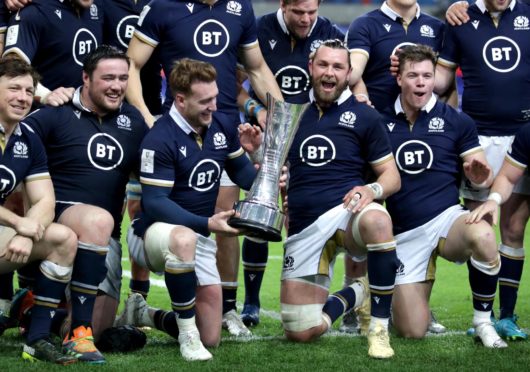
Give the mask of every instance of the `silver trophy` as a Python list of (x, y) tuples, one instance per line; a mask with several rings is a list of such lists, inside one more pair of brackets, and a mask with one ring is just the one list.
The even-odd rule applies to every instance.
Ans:
[(284, 164), (302, 116), (309, 104), (291, 104), (275, 100), (271, 95), (267, 94), (268, 103), (265, 135), (263, 145), (263, 161), (251, 188), (245, 200), (237, 202), (234, 207), (239, 216), (228, 219), (228, 225), (240, 229), (248, 236), (268, 241), (281, 241), (281, 230), (285, 220), (285, 216), (278, 206), (279, 188), (279, 180), (281, 173), (281, 169)]

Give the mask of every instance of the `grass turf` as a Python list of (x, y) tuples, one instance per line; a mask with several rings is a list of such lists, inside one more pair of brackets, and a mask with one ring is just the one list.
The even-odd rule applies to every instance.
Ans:
[[(145, 348), (137, 352), (125, 354), (106, 353), (107, 365), (93, 366), (78, 363), (67, 367), (61, 367), (43, 363), (32, 364), (22, 361), (20, 356), (23, 342), (15, 330), (8, 330), (0, 339), (0, 371), (81, 369), (85, 370), (140, 371), (180, 370), (193, 371), (248, 371), (281, 370), (310, 372), (312, 368), (323, 371), (369, 370), (386, 371), (422, 371), (433, 369), (438, 371), (453, 370), (463, 371), (490, 370), (503, 371), (526, 370), (530, 361), (530, 342), (511, 342), (506, 350), (487, 350), (464, 334), (471, 323), (472, 307), (466, 265), (458, 266), (439, 259), (437, 277), (430, 303), (440, 322), (447, 326), (449, 333), (439, 336), (429, 336), (423, 340), (407, 340), (392, 336), (391, 341), (397, 355), (390, 360), (372, 360), (367, 355), (367, 343), (365, 338), (340, 334), (337, 330), (339, 321), (334, 325), (335, 329), (319, 340), (309, 344), (295, 344), (284, 340), (279, 319), (279, 281), (282, 262), (282, 245), (276, 244), (270, 246), (269, 261), (262, 288), (261, 297), (262, 308), (261, 323), (252, 330), (254, 338), (250, 340), (237, 340), (223, 330), (221, 345), (212, 351), (214, 357), (212, 361), (191, 363), (184, 362), (180, 356), (176, 340), (156, 330), (148, 331), (148, 342)], [(520, 325), (527, 330), (530, 323), (530, 274), (527, 269), (523, 275), (516, 311), (521, 317)], [(153, 284), (162, 282), (163, 278), (152, 275), (153, 282), (148, 301), (153, 306), (168, 309), (170, 302), (165, 288)], [(343, 261), (341, 256), (337, 261), (332, 290), (340, 289), (343, 273)], [(240, 288), (237, 302), (242, 303), (244, 296), (243, 279), (240, 275)], [(122, 293), (124, 299), (128, 291), (128, 279), (124, 278)], [(126, 274), (130, 267), (128, 260), (123, 260), (123, 266)], [(127, 257), (125, 244), (123, 257)]]

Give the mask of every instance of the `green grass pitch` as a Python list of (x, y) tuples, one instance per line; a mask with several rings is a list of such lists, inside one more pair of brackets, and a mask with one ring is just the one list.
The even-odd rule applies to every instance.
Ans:
[[(530, 342), (511, 342), (506, 350), (487, 350), (464, 334), (471, 323), (472, 309), (470, 290), (468, 286), (466, 265), (458, 266), (439, 259), (436, 281), (430, 303), (438, 318), (448, 329), (448, 333), (440, 336), (429, 336), (423, 340), (406, 340), (393, 336), (391, 342), (397, 355), (390, 360), (372, 360), (367, 355), (367, 343), (364, 337), (342, 335), (336, 331), (339, 321), (334, 325), (335, 329), (317, 341), (309, 344), (295, 344), (284, 340), (279, 319), (279, 296), (282, 249), (280, 244), (271, 244), (268, 264), (261, 293), (262, 312), (260, 325), (252, 329), (255, 338), (248, 340), (237, 340), (223, 330), (221, 345), (212, 351), (214, 357), (212, 361), (191, 363), (184, 362), (180, 357), (176, 340), (158, 331), (148, 331), (148, 342), (145, 348), (137, 352), (125, 354), (106, 354), (107, 364), (102, 366), (91, 366), (78, 363), (67, 367), (54, 366), (46, 363), (31, 364), (23, 361), (20, 356), (23, 342), (15, 330), (8, 330), (0, 339), (0, 371), (35, 370), (64, 370), (161, 371), (361, 371), (369, 370), (380, 371), (509, 371), (526, 370), (530, 364)], [(527, 269), (523, 275), (516, 311), (520, 316), (520, 325), (528, 330), (530, 323), (530, 275)], [(153, 275), (148, 302), (154, 306), (168, 309), (171, 305), (165, 288), (161, 287), (164, 278)], [(343, 261), (341, 256), (337, 261), (332, 290), (340, 289), (343, 271)], [(128, 289), (129, 262), (123, 260), (124, 278), (122, 296), (126, 297)], [(238, 293), (238, 306), (243, 301), (244, 295), (243, 279), (240, 275), (240, 289)], [(123, 257), (127, 257), (125, 244)]]

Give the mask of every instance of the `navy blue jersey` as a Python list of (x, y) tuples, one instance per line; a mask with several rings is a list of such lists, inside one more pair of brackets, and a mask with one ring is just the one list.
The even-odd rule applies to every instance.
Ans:
[[(157, 193), (161, 187), (169, 199), (188, 212), (195, 215), (194, 223), (187, 226), (204, 235), (208, 235), (207, 221), (214, 213), (219, 186), (221, 173), (230, 160), (244, 156), (244, 152), (240, 145), (237, 132), (230, 121), (228, 116), (221, 113), (215, 113), (211, 124), (201, 137), (199, 136), (173, 106), (169, 112), (160, 118), (142, 142), (141, 151), (140, 181), (143, 186), (143, 199), (147, 200), (152, 189), (145, 186), (155, 186)], [(156, 217), (156, 212), (153, 208), (145, 208), (140, 223), (135, 224), (135, 234), (142, 236), (147, 228), (154, 222), (162, 222), (175, 223), (175, 221), (162, 221)], [(186, 224), (185, 220), (178, 224)]]
[(459, 189), (462, 169), (463, 157), (474, 152), (481, 151), (475, 124), (470, 117), (441, 102), (437, 102), (433, 95), (423, 111), (422, 110), (412, 128), (404, 114), (398, 97), (394, 107), (383, 111), (384, 123), (390, 138), (394, 154), (401, 178), (401, 189), (386, 200), (386, 207), (392, 218), (395, 234), (403, 233), (427, 222), (448, 208), (459, 203)]
[(530, 123), (522, 127), (516, 134), (514, 140), (511, 147), (506, 155), (506, 160), (510, 162), (513, 165), (521, 169), (525, 170), (530, 163)]
[(289, 209), (289, 235), (296, 234), (312, 223), (326, 211), (342, 203), (343, 196), (355, 186), (365, 184), (364, 174), (370, 165), (376, 165), (392, 160), (392, 153), (388, 137), (381, 123), (381, 116), (374, 109), (363, 103), (358, 103), (347, 89), (331, 107), (321, 112), (316, 104), (312, 103), (303, 116), (288, 155), (290, 178), (288, 191)]
[(80, 90), (77, 90), (72, 103), (59, 107), (47, 107), (36, 111), (23, 120), (41, 137), (46, 147), (50, 172), (54, 186), (58, 206), (63, 209), (65, 204), (84, 203), (100, 207), (112, 214), (115, 224), (114, 237), (119, 237), (121, 215), (126, 185), (132, 172), (137, 172), (138, 168), (137, 150), (147, 130), (147, 126), (138, 110), (125, 102), (118, 111), (100, 118), (81, 105), (79, 98)]
[(82, 66), (85, 57), (101, 43), (103, 22), (103, 8), (101, 0), (95, 0), (93, 5), (88, 9), (82, 10), (79, 16), (69, 1), (49, 0), (35, 0), (22, 9), (17, 15), (11, 18), (5, 41), (5, 53), (16, 52), (35, 67), (42, 77), (42, 84), (52, 90), (62, 86), (69, 87), (79, 86), (82, 82)]
[(462, 100), (462, 110), (472, 117), (477, 124), (479, 134), (491, 136), (504, 136), (513, 135), (521, 126), (530, 121), (530, 6), (513, 0), (509, 8), (502, 13), (497, 26), (486, 9), (483, 2), (479, 0), (468, 9), (470, 21), (459, 27), (448, 27), (443, 49), (438, 63), (453, 68), (459, 65), (463, 71), (464, 90)]
[(42, 142), (32, 129), (23, 124), (19, 124), (15, 129), (8, 140), (7, 144), (4, 144), (4, 129), (0, 124), (0, 134), (2, 138), (0, 141), (0, 205), (4, 204), (5, 200), (20, 182), (28, 182), (50, 178), (48, 171), (46, 154)]
[(403, 19), (392, 10), (385, 2), (379, 9), (370, 12), (354, 20), (350, 26), (347, 35), (347, 46), (352, 53), (362, 53), (368, 56), (368, 61), (362, 77), (367, 89), (372, 103), (376, 109), (380, 111), (388, 107), (392, 107), (394, 102), (400, 91), (395, 78), (390, 72), (390, 56), (394, 54), (396, 49), (410, 44), (422, 44), (431, 46), (435, 51), (439, 51), (442, 45), (444, 25), (440, 20), (421, 12), (418, 4), (416, 16), (408, 25), (403, 24)]
[[(217, 100), (218, 110), (231, 113), (238, 115), (236, 100), (238, 92), (236, 79), (237, 57), (239, 48), (258, 47), (254, 12), (249, 0), (218, 0), (214, 5), (210, 6), (199, 1), (165, 0), (155, 0), (143, 9), (134, 35), (144, 42), (158, 49), (158, 53), (165, 75), (169, 76), (175, 60), (187, 57), (211, 63), (216, 68), (218, 76), (217, 83), (220, 92)], [(169, 109), (173, 100), (169, 88), (166, 92), (165, 108)]]
[(0, 2), (0, 35), (5, 35), (7, 28), (10, 16), (10, 13), (5, 4), (5, 2), (1, 1)]
[[(265, 60), (274, 75), (286, 102), (292, 103), (309, 102), (310, 79), (308, 68), (309, 54), (315, 50), (324, 41), (330, 39), (337, 39), (344, 40), (344, 34), (326, 18), (318, 17), (307, 38), (303, 39), (298, 39), (291, 36), (285, 22), (280, 8), (277, 12), (265, 15), (257, 20), (258, 38), (259, 44)], [(250, 94), (255, 98), (255, 94)], [(302, 95), (295, 98), (296, 95)]]
[[(116, 47), (124, 51), (126, 51), (133, 34), (141, 12), (144, 6), (148, 4), (150, 0), (105, 0), (104, 28), (103, 37), (103, 42)], [(155, 52), (140, 71), (142, 90), (144, 100), (150, 112), (154, 115), (160, 114), (162, 106), (161, 93), (162, 80), (160, 75), (161, 67)]]

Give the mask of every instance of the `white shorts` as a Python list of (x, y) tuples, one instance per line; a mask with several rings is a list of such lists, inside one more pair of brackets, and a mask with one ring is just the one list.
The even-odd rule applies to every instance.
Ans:
[(121, 267), (122, 249), (121, 244), (112, 237), (110, 240), (110, 248), (106, 256), (105, 264), (107, 269), (107, 273), (105, 278), (99, 285), (98, 289), (104, 292), (111, 297), (119, 301), (122, 281), (122, 265)]
[(422, 225), (416, 228), (395, 236), (397, 244), (396, 252), (401, 264), (397, 271), (395, 283), (396, 285), (422, 282), (428, 280), (434, 280), (435, 274), (439, 243), (446, 238), (449, 231), (456, 219), (462, 215), (469, 212), (459, 205), (455, 205), (447, 209), (433, 219)]
[[(220, 277), (216, 265), (216, 253), (217, 249), (215, 241), (197, 233), (196, 260), (196, 264), (195, 268), (198, 284), (200, 286), (212, 285), (221, 283)], [(127, 240), (130, 256), (137, 264), (154, 272), (160, 274), (164, 273), (164, 257), (166, 252), (158, 251), (146, 252), (144, 240), (133, 233), (133, 229), (129, 227), (127, 235)]]
[(346, 230), (348, 222), (352, 219), (352, 233), (356, 244), (358, 248), (366, 248), (360, 237), (358, 230), (358, 222), (364, 213), (370, 210), (376, 209), (386, 212), (386, 209), (377, 203), (371, 203), (358, 213), (351, 219), (352, 215), (341, 204), (323, 214), (312, 224), (299, 233), (292, 236), (288, 237), (284, 245), (284, 263), (282, 273), (282, 280), (300, 278), (309, 276), (320, 275), (328, 277), (327, 288), (333, 275), (333, 267), (337, 254), (344, 250), (344, 233)]
[[(497, 175), (504, 161), (505, 156), (514, 139), (514, 136), (479, 136), (479, 141), (485, 153), (487, 161), (493, 170), (495, 176)], [(473, 187), (467, 179), (463, 177), (460, 189), (460, 196), (463, 198), (478, 201), (486, 201), (489, 194), (489, 189), (477, 189)], [(516, 184), (513, 190), (513, 193), (528, 195), (530, 195), (530, 177), (527, 171)]]

